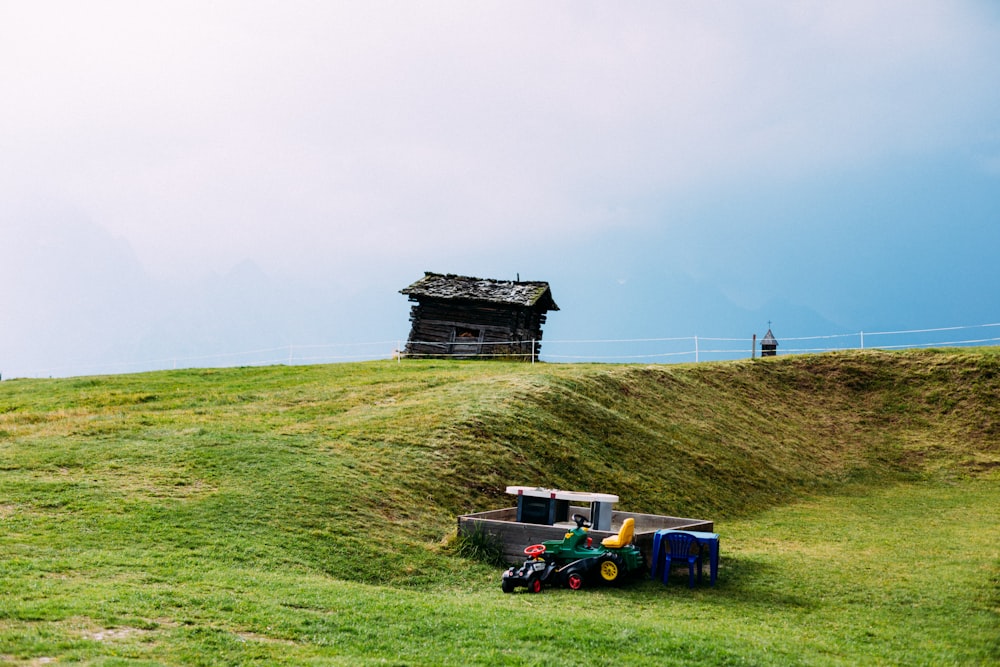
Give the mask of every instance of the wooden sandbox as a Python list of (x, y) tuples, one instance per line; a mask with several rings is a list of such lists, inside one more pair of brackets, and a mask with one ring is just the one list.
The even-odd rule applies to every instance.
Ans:
[[(499, 509), (458, 516), (458, 534), (470, 534), (479, 529), (502, 540), (505, 561), (514, 564), (523, 562), (525, 558), (523, 549), (527, 546), (545, 541), (562, 539), (568, 529), (575, 524), (562, 522), (552, 525), (517, 522), (517, 507)], [(713, 532), (714, 522), (705, 520), (618, 511), (611, 511), (611, 530), (599, 530), (592, 528), (590, 532), (596, 545), (606, 537), (616, 534), (626, 518), (633, 518), (635, 522), (634, 542), (640, 549), (647, 565), (651, 560), (653, 535), (659, 529), (674, 529)], [(590, 519), (591, 507), (570, 506), (568, 514), (580, 514)]]

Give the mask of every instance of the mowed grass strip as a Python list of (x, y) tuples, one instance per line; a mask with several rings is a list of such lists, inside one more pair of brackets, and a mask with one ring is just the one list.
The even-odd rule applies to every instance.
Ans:
[(347, 582), (301, 570), (280, 571), (175, 553), (146, 554), (127, 550), (114, 558), (105, 550), (83, 548), (8, 558), (3, 566), (0, 635), (4, 654), (22, 659), (50, 657), (69, 662), (111, 657), (162, 664), (378, 664), (578, 664), (582, 661), (671, 664), (987, 664), (998, 655), (996, 582), (1000, 571), (998, 504), (1000, 488), (995, 479), (950, 484), (908, 483), (875, 493), (828, 496), (769, 511), (756, 519), (724, 523), (722, 575), (717, 587), (686, 588), (686, 575), (679, 570), (666, 586), (645, 579), (622, 588), (581, 591), (549, 590), (540, 595), (499, 593), (497, 572), (468, 563), (465, 577), (436, 586), (400, 588)]
[[(0, 655), (27, 662), (46, 659), (155, 664), (365, 664), (568, 664), (586, 659), (669, 664), (900, 664), (932, 662), (979, 664), (997, 657), (997, 578), (998, 355), (996, 350), (845, 354), (679, 367), (420, 362), (162, 372), (128, 376), (0, 383)], [(448, 540), (458, 513), (510, 504), (502, 488), (514, 482), (619, 493), (626, 509), (712, 518), (723, 535), (723, 579), (715, 589), (686, 590), (681, 579), (666, 588), (648, 581), (620, 589), (505, 596), (499, 593), (497, 570), (455, 556)]]

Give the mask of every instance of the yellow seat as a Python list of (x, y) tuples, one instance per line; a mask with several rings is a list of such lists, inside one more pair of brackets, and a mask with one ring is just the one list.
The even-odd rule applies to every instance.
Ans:
[(623, 523), (617, 535), (608, 537), (602, 540), (601, 545), (608, 548), (620, 548), (626, 546), (631, 543), (634, 532), (634, 518), (627, 518)]

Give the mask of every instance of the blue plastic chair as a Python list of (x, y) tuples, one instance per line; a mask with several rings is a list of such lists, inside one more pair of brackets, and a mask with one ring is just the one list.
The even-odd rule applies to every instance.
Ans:
[(702, 576), (702, 569), (700, 548), (694, 549), (696, 553), (692, 554), (692, 547), (696, 545), (698, 539), (690, 533), (677, 531), (667, 533), (665, 537), (669, 547), (664, 556), (664, 566), (662, 574), (662, 582), (666, 585), (673, 563), (687, 563), (689, 574), (689, 587), (694, 588), (694, 567), (696, 562), (699, 582)]

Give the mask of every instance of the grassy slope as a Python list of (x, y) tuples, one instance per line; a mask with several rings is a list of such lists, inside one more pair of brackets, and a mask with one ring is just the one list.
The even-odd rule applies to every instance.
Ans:
[[(421, 608), (434, 588), (460, 589), (495, 579), (495, 572), (452, 556), (443, 543), (459, 513), (507, 505), (506, 484), (530, 484), (618, 493), (622, 509), (729, 520), (738, 545), (742, 522), (768, 508), (857, 486), (923, 479), (949, 482), (975, 476), (995, 481), (1000, 455), (1000, 351), (983, 350), (849, 353), (689, 366), (537, 365), (432, 361), (165, 372), (127, 376), (0, 382), (0, 511), (5, 599), (0, 608), (1, 653), (36, 655), (33, 640), (15, 641), (13, 635), (39, 633), (37, 654), (52, 650), (44, 638), (46, 623), (167, 628), (206, 655), (218, 657), (210, 630), (231, 614), (257, 629), (279, 621), (268, 600), (286, 590), (301, 608), (310, 608), (308, 587), (377, 604), (383, 593), (358, 592), (357, 584), (392, 585), (394, 604)], [(302, 629), (275, 633), (309, 644)], [(501, 642), (516, 630), (497, 620)], [(193, 657), (172, 653), (174, 661), (191, 662)], [(747, 575), (733, 562), (733, 579)], [(248, 589), (242, 576), (262, 582)]]
[[(476, 444), (493, 443), (488, 452), (476, 451), (473, 461), (502, 461), (490, 482), (497, 487), (510, 478), (515, 458), (532, 462), (524, 483), (540, 478), (556, 487), (587, 488), (621, 494), (623, 505), (643, 511), (683, 515), (726, 517), (784, 502), (802, 492), (857, 478), (894, 476), (940, 470), (958, 474), (985, 470), (998, 463), (1000, 427), (998, 359), (995, 354), (925, 352), (902, 354), (869, 353), (790, 358), (772, 362), (742, 362), (685, 366), (591, 368), (583, 371), (547, 375), (515, 393), (513, 400), (482, 419)], [(481, 480), (491, 471), (478, 469), (471, 478)]]

